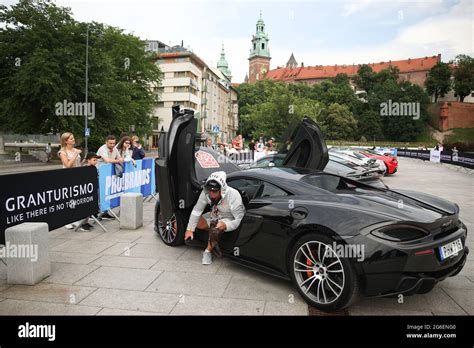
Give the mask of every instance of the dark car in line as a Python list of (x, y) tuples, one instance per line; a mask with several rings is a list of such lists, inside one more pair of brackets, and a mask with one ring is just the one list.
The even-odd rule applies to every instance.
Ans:
[(159, 195), (155, 210), (155, 229), (165, 244), (172, 246), (184, 244), (185, 229), (192, 209), (202, 189), (203, 180), (212, 172), (223, 170), (227, 172), (227, 184), (241, 192), (246, 212), (239, 229), (224, 233), (220, 242), (222, 252), (231, 260), (248, 267), (291, 281), (307, 302), (323, 311), (337, 310), (348, 306), (360, 296), (392, 296), (396, 294), (410, 295), (429, 292), (436, 283), (459, 273), (465, 264), (469, 250), (466, 244), (467, 228), (459, 219), (459, 206), (441, 198), (419, 192), (378, 188), (344, 177), (323, 172), (328, 160), (328, 151), (320, 128), (310, 119), (305, 117), (289, 138), (289, 149), (280, 167), (253, 168), (243, 171), (211, 149), (195, 149), (197, 122), (191, 110), (180, 111), (174, 107), (172, 121), (168, 132), (159, 138), (159, 156), (156, 160), (156, 183)]
[[(381, 176), (377, 170), (371, 170), (354, 165), (351, 163), (343, 160), (335, 159), (330, 157), (328, 162), (324, 169), (324, 172), (341, 176), (354, 180), (363, 182), (363, 183), (377, 187), (385, 188), (387, 187), (380, 178)], [(277, 167), (281, 167), (285, 158), (285, 154), (273, 154), (264, 157), (258, 160), (254, 163), (250, 165), (250, 168)]]

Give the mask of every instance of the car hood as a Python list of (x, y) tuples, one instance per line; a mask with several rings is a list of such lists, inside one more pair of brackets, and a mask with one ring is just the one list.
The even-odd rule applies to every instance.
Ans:
[[(326, 206), (335, 205), (340, 206), (342, 205), (351, 210), (356, 210), (370, 214), (376, 214), (383, 220), (415, 221), (422, 223), (431, 223), (447, 215), (454, 214), (455, 209), (455, 205), (447, 201), (442, 205), (450, 209), (440, 209), (441, 205), (431, 204), (421, 200), (414, 199), (407, 195), (388, 190), (365, 189), (357, 188), (358, 189), (341, 191), (323, 195), (317, 197), (317, 201)], [(314, 202), (315, 196), (307, 196)]]

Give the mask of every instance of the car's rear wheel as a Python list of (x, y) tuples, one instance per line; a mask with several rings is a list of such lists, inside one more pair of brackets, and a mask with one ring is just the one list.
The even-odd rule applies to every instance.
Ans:
[(159, 202), (157, 202), (155, 208), (155, 231), (157, 232), (164, 243), (171, 246), (175, 246), (180, 245), (184, 243), (184, 228), (182, 222), (181, 215), (178, 213), (173, 214), (169, 219), (165, 220), (161, 214), (160, 209)]
[(330, 311), (342, 309), (353, 303), (358, 298), (358, 283), (356, 274), (350, 261), (342, 255), (338, 255), (338, 251), (334, 249), (337, 244), (336, 241), (329, 237), (318, 233), (311, 233), (304, 236), (297, 241), (293, 247), (290, 256), (290, 274), (293, 281), (299, 292), (308, 303), (321, 310), (326, 311)]

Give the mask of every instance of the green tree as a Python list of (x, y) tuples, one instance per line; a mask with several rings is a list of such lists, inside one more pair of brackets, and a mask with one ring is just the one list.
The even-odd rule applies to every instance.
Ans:
[(64, 101), (78, 103), (85, 101), (85, 60), (87, 27), (89, 27), (89, 102), (95, 104), (95, 119), (88, 122), (92, 135), (90, 142), (96, 145), (102, 143), (106, 134), (118, 134), (123, 131), (128, 131), (131, 124), (135, 125), (136, 133), (141, 135), (152, 130), (150, 115), (156, 102), (156, 98), (149, 88), (151, 84), (159, 84), (161, 79), (160, 69), (153, 63), (153, 57), (144, 53), (144, 44), (136, 37), (124, 34), (121, 29), (98, 23), (81, 23), (74, 20), (69, 8), (65, 8), (41, 1), (20, 0), (17, 4), (10, 7), (0, 5), (0, 21), (4, 26), (0, 31), (0, 93), (3, 97), (0, 101), (0, 129), (21, 133), (39, 133), (73, 131), (79, 139), (83, 133), (84, 117), (57, 116), (56, 104)]
[(365, 65), (360, 66), (358, 72), (354, 78), (354, 82), (357, 87), (361, 90), (370, 91), (373, 87), (376, 82), (376, 75), (373, 70), (369, 65)]
[(365, 110), (358, 118), (358, 135), (367, 139), (371, 140), (375, 138), (380, 140), (383, 135), (381, 127), (381, 120), (380, 113), (376, 111), (372, 110)]
[(467, 95), (468, 96), (474, 89), (474, 59), (467, 55), (458, 55), (455, 61), (456, 65), (454, 72), (454, 89), (459, 97), (462, 103)]
[(426, 80), (425, 81), (425, 86), (427, 91), (429, 95), (433, 95), (435, 103), (439, 97), (443, 97), (451, 88), (451, 73), (448, 63), (438, 62), (430, 71)]
[(328, 139), (340, 140), (345, 139), (353, 139), (356, 132), (357, 126), (357, 121), (349, 109), (348, 105), (342, 105), (335, 103), (329, 105), (325, 111), (320, 114), (319, 119), (321, 127), (325, 134)]

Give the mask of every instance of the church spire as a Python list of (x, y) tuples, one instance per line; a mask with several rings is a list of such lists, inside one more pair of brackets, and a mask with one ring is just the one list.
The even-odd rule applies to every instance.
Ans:
[(294, 56), (293, 52), (292, 52), (290, 57), (286, 65), (286, 68), (293, 69), (291, 68), (296, 68), (297, 66), (297, 62)]
[(252, 47), (250, 51), (250, 58), (258, 56), (261, 57), (266, 57), (270, 58), (270, 53), (268, 45), (269, 40), (268, 36), (265, 32), (265, 24), (262, 17), (262, 13), (260, 10), (260, 17), (257, 22), (256, 27), (256, 34), (252, 38)]
[(224, 44), (222, 44), (222, 47), (219, 62), (218, 60), (217, 66), (218, 70), (220, 70), (229, 80), (230, 81), (232, 76), (231, 73), (231, 71), (228, 66), (228, 63), (225, 57)]

